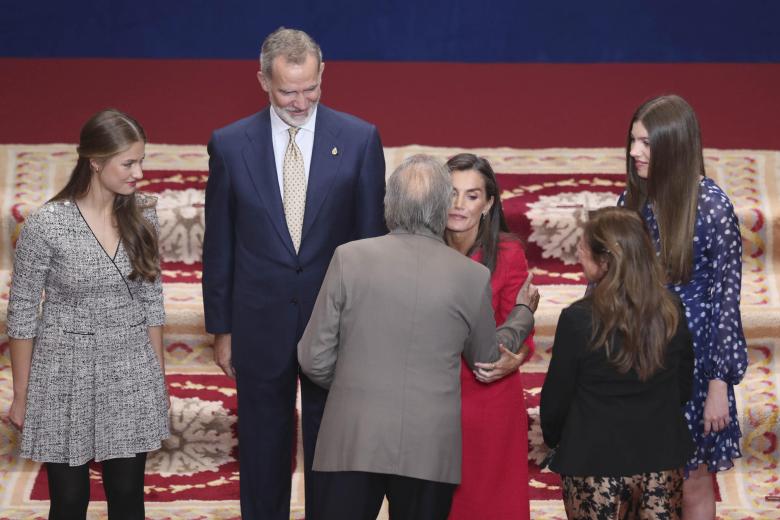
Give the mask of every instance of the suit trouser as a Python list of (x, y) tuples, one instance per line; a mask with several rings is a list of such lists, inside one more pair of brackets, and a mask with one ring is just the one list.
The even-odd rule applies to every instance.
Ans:
[(381, 509), (383, 498), (387, 496), (389, 504), (389, 517), (394, 520), (446, 520), (450, 510), (453, 493), (457, 485), (396, 475), (376, 473), (347, 471), (341, 472), (314, 472), (319, 490), (316, 503), (311, 515), (307, 512), (306, 520), (375, 520)]
[[(291, 481), (295, 449), (295, 402), (298, 373), (297, 362), (277, 378), (261, 379), (250, 371), (243, 371), (238, 366), (236, 379), (238, 402), (238, 421), (241, 511), (243, 520), (289, 520), (290, 511)], [(316, 438), (324, 408), (327, 392), (301, 376), (305, 485), (306, 489), (306, 514), (308, 519), (314, 482), (311, 471)]]

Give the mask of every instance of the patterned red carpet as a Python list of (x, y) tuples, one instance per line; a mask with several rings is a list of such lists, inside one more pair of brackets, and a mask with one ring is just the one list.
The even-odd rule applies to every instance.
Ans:
[[(179, 500), (212, 501), (237, 500), (239, 495), (238, 478), (235, 386), (228, 376), (213, 374), (173, 374), (168, 376), (173, 401), (171, 421), (173, 434), (165, 443), (162, 449), (150, 454), (147, 461), (146, 500), (152, 502), (174, 502)], [(41, 468), (35, 478), (30, 495), (30, 501), (47, 501), (49, 496), (45, 468)], [(99, 471), (96, 464), (91, 474), (91, 498), (101, 501), (105, 500)]]
[[(147, 465), (146, 497), (149, 502), (175, 502), (179, 500), (212, 501), (237, 500), (239, 496), (238, 478), (235, 386), (228, 376), (214, 374), (175, 374), (168, 377), (174, 401), (172, 420), (174, 433), (161, 450), (150, 455)], [(531, 499), (536, 500), (557, 500), (560, 496), (560, 479), (556, 474), (542, 471), (539, 466), (546, 453), (541, 444), (541, 435), (538, 423), (539, 395), (544, 378), (544, 373), (526, 373), (523, 380), (527, 404), (532, 418), (529, 443), (529, 474), (531, 478)], [(41, 466), (35, 477), (29, 497), (31, 502), (48, 501), (48, 489), (45, 468)], [(96, 464), (91, 473), (91, 498), (100, 501), (105, 500), (99, 469)]]
[[(143, 190), (157, 194), (161, 225), (162, 249), (168, 322), (166, 329), (167, 366), (173, 397), (172, 424), (174, 433), (161, 450), (149, 457), (147, 488), (147, 516), (154, 519), (238, 518), (237, 447), (234, 385), (213, 366), (208, 337), (203, 330), (200, 290), (200, 255), (203, 232), (203, 192), (208, 160), (204, 146), (148, 145)], [(537, 467), (545, 454), (538, 426), (539, 391), (549, 358), (549, 348), (560, 308), (582, 295), (583, 281), (573, 259), (578, 227), (588, 209), (613, 204), (622, 189), (623, 153), (620, 149), (560, 149), (526, 150), (505, 148), (474, 150), (489, 157), (498, 172), (510, 224), (523, 240), (542, 295), (537, 328), (537, 353), (523, 370), (530, 421), (529, 450), (533, 518), (542, 520), (562, 518), (558, 477)], [(777, 477), (780, 398), (780, 286), (778, 279), (780, 200), (780, 153), (770, 151), (706, 150), (707, 173), (726, 189), (738, 209), (744, 240), (743, 316), (749, 341), (750, 369), (738, 392), (745, 455), (735, 469), (717, 478), (721, 496), (717, 514), (723, 519), (780, 519), (780, 508), (764, 499), (766, 495), (780, 493)], [(5, 316), (12, 245), (26, 215), (44, 202), (65, 179), (75, 159), (73, 145), (0, 145), (0, 316)], [(5, 424), (0, 424), (0, 519), (44, 518), (47, 510), (45, 477), (39, 465), (16, 458), (17, 435)], [(12, 394), (6, 337), (0, 335), (0, 410), (6, 410)], [(388, 171), (411, 153), (426, 152), (444, 158), (460, 150), (411, 146), (386, 149)], [(295, 470), (291, 505), (294, 518), (300, 518), (303, 507), (302, 474)], [(92, 472), (94, 502), (90, 518), (106, 518), (98, 472)]]

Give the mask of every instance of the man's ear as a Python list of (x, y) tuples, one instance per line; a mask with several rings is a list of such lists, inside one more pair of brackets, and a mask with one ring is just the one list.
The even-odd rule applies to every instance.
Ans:
[(270, 88), (269, 82), (265, 75), (264, 75), (262, 70), (257, 71), (257, 78), (259, 83), (261, 87), (265, 92), (269, 92)]

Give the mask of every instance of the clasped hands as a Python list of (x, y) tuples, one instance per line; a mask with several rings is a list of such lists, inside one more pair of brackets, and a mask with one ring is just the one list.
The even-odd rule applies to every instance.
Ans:
[[(499, 344), (500, 358), (496, 362), (490, 363), (475, 363), (476, 369), (474, 373), (477, 380), (483, 383), (491, 383), (517, 371), (524, 360), (527, 352), (528, 347), (523, 344), (517, 354), (513, 353), (504, 346)], [(515, 301), (516, 305), (526, 305), (533, 313), (537, 309), (540, 297), (537, 287), (532, 284), (532, 276), (529, 272), (529, 274), (519, 291)]]

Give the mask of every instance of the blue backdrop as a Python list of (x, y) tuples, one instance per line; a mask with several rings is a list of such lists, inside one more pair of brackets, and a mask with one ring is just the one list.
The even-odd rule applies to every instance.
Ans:
[(780, 0), (711, 0), (595, 1), (551, 0), (543, 1), (391, 0), (378, 2), (354, 0), (243, 1), (227, 0), (152, 1), (148, 0), (15, 0), (0, 0), (0, 57), (206, 58), (239, 59), (255, 58), (261, 38), (280, 25), (301, 28), (315, 36), (330, 60), (456, 61), (471, 62), (780, 62)]

